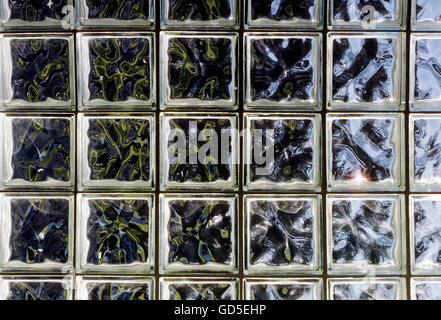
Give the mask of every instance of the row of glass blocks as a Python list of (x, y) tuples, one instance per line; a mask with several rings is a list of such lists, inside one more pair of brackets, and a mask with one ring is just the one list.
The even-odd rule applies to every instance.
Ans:
[[(156, 163), (155, 114), (88, 114), (78, 114), (77, 123), (75, 115), (0, 114), (2, 150), (0, 177), (0, 187), (8, 190), (22, 188), (38, 190), (50, 188), (73, 190), (75, 183), (75, 153), (78, 159), (77, 190), (107, 190), (113, 188), (128, 190), (153, 190), (156, 170), (160, 169), (160, 185), (162, 190), (215, 190), (236, 191), (239, 185), (238, 166), (242, 163), (245, 190), (321, 191), (321, 114), (262, 114), (246, 113), (244, 119), (244, 150), (242, 162), (239, 155), (238, 115), (217, 113), (208, 114), (190, 113), (183, 114), (163, 113), (160, 117), (160, 163)], [(404, 191), (405, 185), (404, 115), (397, 113), (377, 114), (343, 114), (331, 113), (326, 115), (327, 153), (326, 158), (329, 191), (360, 190)], [(441, 156), (438, 148), (441, 126), (441, 114), (411, 114), (410, 119), (409, 134), (410, 186), (412, 191), (432, 191), (441, 189), (441, 174), (438, 163)], [(75, 145), (75, 131), (79, 139)]]
[[(234, 33), (220, 33), (214, 34), (163, 32), (161, 36), (160, 77), (160, 100), (156, 96), (155, 38), (153, 33), (78, 33), (76, 50), (78, 97), (75, 92), (75, 55), (73, 36), (68, 34), (4, 34), (1, 40), (3, 60), (1, 109), (40, 109), (71, 110), (99, 110), (154, 109), (159, 102), (162, 109), (196, 108), (215, 109), (236, 109), (238, 105), (238, 35)], [(302, 110), (319, 111), (322, 107), (322, 35), (317, 33), (245, 33), (244, 105), (246, 110)], [(405, 106), (405, 33), (328, 33), (327, 107), (331, 110), (403, 110)], [(438, 83), (441, 54), (441, 34), (412, 34), (410, 62), (410, 81), (409, 85), (411, 110), (441, 110), (441, 88)]]
[[(159, 201), (160, 222), (156, 222), (154, 216), (155, 201), (152, 194), (79, 194), (77, 198), (76, 219), (76, 271), (80, 273), (150, 273), (154, 268), (155, 224), (159, 223), (160, 273), (211, 273), (218, 272), (238, 273), (238, 225), (244, 225), (244, 274), (318, 274), (322, 272), (321, 232), (322, 216), (326, 216), (328, 274), (362, 275), (366, 274), (397, 275), (406, 273), (405, 203), (403, 195), (356, 195), (328, 194), (326, 198), (326, 212), (322, 212), (321, 195), (245, 195), (243, 202), (243, 224), (239, 224), (238, 196), (228, 194), (161, 194)], [(74, 196), (67, 194), (4, 194), (0, 195), (1, 214), (0, 272), (71, 272), (74, 268)], [(438, 234), (441, 224), (439, 217), (441, 206), (441, 195), (410, 195), (409, 201), (411, 270), (413, 274), (441, 274), (440, 252), (441, 244)]]
[[(148, 277), (103, 277), (81, 276), (73, 277), (20, 277), (0, 277), (0, 300), (70, 300), (74, 298), (73, 290), (75, 286), (75, 300), (155, 300), (154, 286), (155, 279)], [(233, 278), (188, 278), (184, 279), (172, 278), (160, 278), (158, 300), (240, 300), (239, 291), (240, 280)], [(402, 278), (329, 278), (327, 282), (328, 290), (327, 300), (402, 300), (406, 298), (406, 279)], [(247, 278), (242, 281), (244, 290), (243, 299), (248, 300), (323, 300), (323, 279), (308, 278), (260, 279)], [(411, 300), (441, 300), (441, 278), (410, 278)]]
[[(3, 1), (0, 11), (1, 27), (5, 29), (29, 29), (33, 28), (70, 29), (124, 28), (128, 29), (143, 28), (153, 28), (155, 20), (155, 0), (128, 0), (116, 2), (101, 0), (97, 1), (77, 0), (61, 0), (56, 2), (48, 1)], [(408, 0), (377, 0), (355, 1), (327, 0), (328, 16), (328, 27), (334, 29), (375, 29), (384, 30), (405, 28), (408, 8)], [(323, 12), (325, 0), (278, 1), (270, 0), (242, 0), (244, 7), (245, 28), (323, 28)], [(219, 0), (212, 2), (205, 0), (161, 0), (161, 26), (165, 28), (225, 28), (234, 29), (239, 27), (240, 0)], [(431, 29), (440, 30), (441, 4), (435, 0), (412, 0), (410, 7), (412, 29)]]

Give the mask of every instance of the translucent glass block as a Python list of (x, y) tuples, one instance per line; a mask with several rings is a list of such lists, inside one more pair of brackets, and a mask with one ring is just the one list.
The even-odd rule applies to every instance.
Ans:
[(72, 34), (33, 34), (29, 33), (15, 34), (10, 33), (3, 35), (1, 50), (3, 73), (3, 106), (7, 109), (25, 109), (39, 111), (46, 109), (74, 110), (76, 101), (75, 96), (75, 79), (74, 40)]
[(41, 114), (8, 114), (4, 117), (3, 136), (3, 177), (5, 189), (67, 189), (72, 190), (74, 186), (75, 168), (75, 116), (70, 114), (45, 115)]
[(441, 278), (424, 278), (411, 278), (411, 300), (441, 300)]
[(77, 272), (132, 274), (137, 273), (150, 274), (154, 264), (154, 200), (153, 195), (147, 194), (82, 194), (77, 196), (76, 255), (76, 262)]
[(366, 0), (362, 1), (354, 0), (328, 0), (328, 29), (335, 29), (379, 30), (397, 30), (406, 28), (407, 18), (407, 0)]
[(160, 278), (160, 290), (161, 300), (237, 300), (238, 296), (238, 289), (239, 285), (237, 279), (227, 278), (184, 278), (186, 279), (178, 278)]
[(161, 214), (160, 231), (160, 265), (161, 271), (166, 273), (199, 272), (237, 272), (237, 219), (238, 202), (237, 196), (229, 195), (209, 195), (205, 194), (195, 195), (178, 195), (168, 194), (161, 195), (160, 210)]
[(175, 114), (161, 113), (161, 190), (216, 190), (233, 191), (237, 189), (239, 154), (238, 114), (209, 113), (210, 115), (197, 113)]
[(418, 33), (420, 34), (411, 34), (410, 39), (410, 51), (409, 93), (410, 91), (409, 104), (411, 110), (437, 111), (441, 110), (441, 77), (439, 73), (441, 66), (441, 36), (437, 34)]
[(406, 280), (403, 278), (343, 278), (341, 279), (328, 279), (328, 300), (406, 300)]
[(39, 277), (35, 276), (9, 276), (7, 277), (0, 277), (0, 300), (60, 300), (72, 300), (73, 294), (73, 278), (70, 276), (59, 277), (61, 276), (43, 276)]
[(161, 32), (161, 39), (161, 108), (188, 108), (193, 110), (197, 108), (212, 109), (237, 109), (238, 84), (237, 65), (238, 37), (236, 33), (213, 33), (207, 34), (191, 32)]
[(288, 0), (284, 1), (276, 0), (245, 0), (245, 28), (251, 28), (255, 29), (259, 28), (300, 29), (309, 29), (307, 28), (321, 29), (323, 25), (323, 15), (324, 1), (320, 0)]
[(410, 232), (410, 246), (411, 268), (413, 274), (441, 274), (441, 239), (439, 236), (439, 231), (441, 227), (441, 196), (437, 195), (410, 195), (409, 202)]
[(244, 294), (245, 300), (323, 300), (323, 290), (322, 279), (301, 279), (297, 278), (273, 279), (244, 279)]
[(239, 26), (239, 4), (237, 0), (220, 0), (216, 1), (202, 0), (188, 0), (184, 1), (176, 0), (162, 0), (162, 27), (166, 28), (187, 29), (197, 28), (204, 29), (212, 28), (221, 29), (237, 29)]
[(86, 276), (82, 277), (76, 277), (76, 300), (109, 300), (122, 301), (131, 300), (135, 301), (152, 300), (154, 299), (154, 278), (148, 277), (95, 277)]
[(404, 46), (406, 42), (404, 33), (328, 33), (327, 76), (327, 101), (328, 109), (335, 110), (367, 110), (371, 111), (390, 110), (403, 110), (405, 106), (405, 74), (403, 70), (405, 63), (405, 53)]
[(292, 115), (270, 114), (256, 114), (246, 113), (244, 123), (245, 130), (244, 139), (244, 171), (245, 189), (250, 190), (310, 190), (321, 191), (321, 115), (317, 114), (304, 115), (300, 114)]
[(409, 118), (409, 137), (410, 187), (412, 191), (441, 191), (441, 168), (438, 166), (441, 159), (441, 155), (437, 147), (441, 141), (439, 135), (441, 132), (441, 115), (433, 115), (411, 114)]
[(73, 252), (74, 200), (71, 194), (39, 194), (29, 193), (27, 194), (3, 194), (0, 198), (0, 270), (4, 272), (68, 272), (73, 270)]
[(152, 0), (121, 0), (117, 2), (106, 0), (97, 0), (93, 1), (85, 0), (76, 0), (76, 4), (78, 12), (78, 27), (82, 29), (151, 29), (154, 25), (155, 14), (154, 1)]
[(141, 33), (124, 33), (77, 33), (77, 51), (79, 71), (78, 83), (79, 93), (79, 110), (105, 110), (114, 109), (119, 110), (132, 109), (151, 109), (155, 107), (156, 101), (155, 58), (155, 42), (154, 34), (149, 32)]
[(412, 30), (441, 31), (441, 3), (437, 0), (412, 0), (411, 15), (411, 26)]
[(354, 191), (358, 190), (397, 191), (404, 190), (405, 182), (404, 174), (405, 170), (404, 153), (404, 115), (396, 113), (389, 114), (327, 114), (327, 159), (328, 191)]
[(286, 274), (311, 273), (316, 274), (321, 273), (321, 242), (320, 238), (321, 226), (321, 195), (313, 195), (281, 196), (273, 195), (246, 195), (244, 202), (244, 214), (246, 218), (245, 225), (245, 274)]
[(0, 7), (1, 24), (3, 28), (13, 30), (23, 29), (30, 30), (45, 29), (58, 30), (68, 30), (73, 28), (75, 23), (75, 15), (74, 0), (59, 0), (55, 1), (45, 0), (40, 1), (12, 0), (3, 0)]
[(405, 272), (406, 262), (405, 221), (404, 214), (405, 210), (404, 197), (400, 195), (327, 195), (327, 243), (328, 273), (333, 274), (400, 274)]
[(118, 189), (139, 191), (139, 187), (145, 190), (152, 189), (154, 185), (155, 153), (155, 122), (153, 114), (146, 113), (142, 115), (136, 114), (78, 114), (79, 128), (78, 132), (79, 146), (79, 157), (78, 190), (107, 190)]
[(322, 74), (322, 57), (321, 53), (322, 45), (322, 34), (314, 33), (309, 34), (305, 33), (245, 33), (246, 68), (246, 90), (245, 105), (246, 109), (260, 109), (265, 110), (272, 109), (283, 110), (320, 110), (322, 106), (322, 94), (321, 90)]

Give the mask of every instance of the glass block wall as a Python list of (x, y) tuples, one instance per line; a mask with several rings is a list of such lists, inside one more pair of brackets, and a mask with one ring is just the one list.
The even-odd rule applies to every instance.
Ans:
[(239, 299), (441, 299), (440, 186), (441, 60), (441, 5), (436, 1), (324, 1), (218, 0), (42, 1), (1, 1), (0, 210), (0, 299), (152, 300)]

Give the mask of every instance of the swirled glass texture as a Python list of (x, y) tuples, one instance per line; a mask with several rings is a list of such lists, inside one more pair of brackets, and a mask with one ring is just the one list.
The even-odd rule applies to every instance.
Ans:
[(150, 68), (151, 59), (150, 52), (150, 44), (149, 39), (132, 37), (130, 38), (96, 38), (89, 40), (89, 54), (90, 68), (88, 88), (90, 93), (90, 100), (99, 99), (111, 102), (124, 102), (130, 100), (135, 100), (148, 101), (151, 97)]
[(233, 257), (233, 244), (232, 237), (233, 219), (230, 205), (228, 201), (186, 200), (175, 200), (169, 202), (170, 217), (167, 223), (168, 229), (168, 244), (169, 248), (168, 259), (169, 263), (177, 262), (188, 265), (203, 265), (209, 263), (223, 264), (227, 265), (232, 263)]
[(12, 62), (12, 68), (11, 79), (12, 99), (23, 100), (30, 103), (43, 102), (47, 101), (51, 99), (56, 101), (65, 102), (71, 100), (70, 65), (70, 54), (69, 41), (66, 39), (41, 39), (37, 38), (33, 39), (12, 39), (10, 43)]
[(11, 217), (11, 232), (9, 240), (10, 254), (9, 261), (19, 261), (28, 264), (38, 264), (49, 262), (67, 263), (69, 255), (69, 215), (70, 205), (68, 199), (12, 199), (10, 203)]
[(45, 119), (31, 118), (14, 118), (12, 121), (12, 128), (13, 150), (10, 160), (12, 169), (12, 179), (22, 179), (28, 182), (43, 182), (51, 180), (62, 182), (66, 182), (71, 180), (71, 169), (74, 159), (71, 158), (71, 120), (62, 118), (49, 118)]
[(104, 264), (119, 265), (138, 263), (146, 263), (149, 258), (149, 227), (150, 205), (147, 200), (131, 199), (117, 200), (119, 199), (95, 199), (88, 201), (90, 213), (87, 223), (87, 237), (89, 241), (89, 247), (87, 255), (87, 263), (98, 265)]
[(90, 171), (90, 180), (113, 180), (129, 182), (136, 181), (150, 181), (150, 161), (151, 145), (150, 122), (148, 119), (124, 118), (119, 119), (97, 118), (89, 120), (89, 128), (87, 132), (88, 142), (88, 164)]

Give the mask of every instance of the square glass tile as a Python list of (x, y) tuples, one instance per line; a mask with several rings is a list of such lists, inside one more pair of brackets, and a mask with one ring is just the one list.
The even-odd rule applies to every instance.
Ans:
[(74, 39), (72, 34), (51, 34), (47, 33), (41, 34), (12, 34), (5, 34), (1, 40), (3, 89), (3, 107), (9, 109), (24, 109), (32, 111), (51, 110), (74, 110), (76, 102), (75, 95), (75, 80)]
[(328, 279), (328, 300), (405, 300), (406, 296), (405, 289), (405, 280), (402, 278), (344, 278), (340, 279)]
[(214, 279), (206, 278), (189, 278), (185, 279), (173, 278), (161, 278), (160, 283), (160, 288), (161, 300), (237, 300), (238, 296), (238, 280), (232, 279), (226, 279), (218, 278)]
[(306, 34), (286, 33), (246, 33), (244, 38), (246, 54), (246, 86), (245, 109), (274, 110), (320, 110), (322, 105), (322, 92), (321, 88), (322, 78), (322, 59), (321, 55), (322, 35), (317, 33)]
[(411, 278), (411, 300), (441, 300), (441, 278), (424, 278)]
[(357, 191), (367, 190), (396, 191), (403, 190), (405, 182), (404, 171), (404, 115), (399, 113), (393, 114), (337, 114), (327, 114), (327, 156), (328, 191)]
[(79, 126), (78, 125), (79, 148), (81, 154), (79, 166), (78, 190), (108, 190), (116, 187), (120, 190), (139, 190), (139, 188), (152, 189), (154, 184), (155, 159), (154, 155), (155, 147), (155, 118), (153, 114), (136, 115), (132, 114), (88, 114), (78, 114)]
[(403, 33), (334, 33), (328, 33), (327, 78), (327, 105), (330, 110), (363, 110), (370, 111), (393, 110), (403, 110), (405, 106), (405, 78), (403, 69), (405, 65), (404, 50), (405, 37)]
[(7, 114), (3, 119), (2, 131), (3, 138), (2, 144), (3, 156), (3, 186), (8, 189), (27, 189), (31, 190), (46, 189), (64, 189), (73, 190), (74, 186), (75, 168), (75, 116), (68, 114), (47, 115), (13, 114)]
[(153, 195), (145, 194), (82, 194), (77, 196), (77, 213), (76, 266), (79, 273), (87, 272), (94, 273), (114, 273), (118, 274), (133, 273), (150, 273), (154, 264), (154, 237), (153, 233), (154, 227), (154, 200)]
[(238, 37), (236, 33), (219, 33), (209, 34), (190, 32), (161, 32), (161, 105), (162, 109), (178, 108), (231, 109), (236, 109), (238, 89), (237, 64)]
[(110, 301), (125, 301), (129, 300), (134, 301), (138, 301), (153, 300), (154, 296), (154, 278), (134, 277), (99, 277), (81, 276), (76, 278), (76, 300)]
[(321, 228), (321, 196), (288, 196), (264, 195), (260, 196), (254, 195), (246, 195), (244, 201), (246, 222), (245, 237), (245, 274), (289, 274), (293, 273), (302, 274), (321, 273), (321, 266), (320, 234)]
[(302, 279), (298, 278), (274, 279), (266, 278), (268, 279), (246, 279), (244, 282), (244, 299), (247, 300), (322, 300), (322, 279)]
[(220, 272), (237, 272), (237, 224), (238, 220), (237, 215), (238, 205), (236, 196), (221, 195), (176, 195), (168, 194), (161, 196), (160, 210), (161, 214), (160, 235), (160, 267), (162, 272), (169, 273), (180, 273), (184, 272), (193, 273), (203, 272), (207, 273)]
[(52, 301), (57, 300), (72, 300), (73, 292), (73, 277), (69, 276), (59, 277), (50, 276), (50, 277), (43, 276), (39, 277), (31, 276), (10, 276), (6, 277), (0, 277), (0, 300), (25, 300), (27, 301), (42, 300)]

